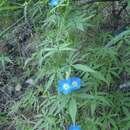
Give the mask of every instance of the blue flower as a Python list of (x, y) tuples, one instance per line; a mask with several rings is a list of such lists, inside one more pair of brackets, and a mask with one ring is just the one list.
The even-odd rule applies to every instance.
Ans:
[(70, 77), (71, 83), (71, 88), (72, 92), (73, 90), (77, 90), (81, 88), (80, 87), (81, 82), (80, 78), (76, 77), (72, 77), (71, 79)]
[(61, 93), (66, 94), (64, 95), (71, 93), (71, 80), (69, 79), (65, 79), (67, 80), (59, 80), (58, 87), (58, 92)]
[(81, 82), (80, 78), (76, 77), (71, 77), (73, 78), (69, 78), (65, 80), (59, 80), (58, 87), (58, 91), (59, 93), (68, 94), (72, 92), (73, 91), (80, 89), (80, 83), (81, 85), (80, 81)]
[(60, 0), (50, 0), (50, 4), (53, 8), (53, 6), (57, 6), (59, 1)]
[(78, 125), (71, 125), (69, 128), (69, 130), (81, 130), (80, 126)]

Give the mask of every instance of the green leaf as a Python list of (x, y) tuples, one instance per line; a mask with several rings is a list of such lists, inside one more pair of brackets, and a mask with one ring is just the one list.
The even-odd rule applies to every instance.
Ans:
[(73, 124), (75, 124), (76, 117), (77, 109), (77, 104), (75, 99), (71, 99), (69, 103), (69, 113), (71, 117)]
[(130, 0), (128, 0), (128, 7), (130, 7)]
[(97, 79), (98, 79), (107, 83), (108, 83), (106, 79), (104, 77), (100, 72), (95, 71), (92, 75)]
[(92, 69), (86, 65), (78, 64), (72, 66), (74, 67), (74, 68), (78, 70), (80, 70), (84, 72), (96, 73), (94, 72), (96, 71)]
[(55, 76), (55, 74), (51, 75), (53, 76), (50, 76), (49, 80), (45, 86), (45, 88), (44, 95), (46, 93), (51, 86), (54, 80)]
[(78, 70), (80, 70), (84, 72), (88, 72), (92, 74), (95, 78), (103, 81), (107, 83), (107, 82), (103, 75), (99, 72), (92, 69), (86, 65), (78, 64), (72, 66), (74, 67), (74, 68)]
[[(115, 37), (109, 42), (108, 43), (106, 46), (107, 47), (109, 47), (116, 44), (125, 37), (130, 35), (130, 30), (127, 30), (121, 33)], [(129, 0), (129, 1), (130, 1), (130, 0)]]
[(24, 7), (20, 6), (5, 6), (7, 7), (2, 7), (1, 6), (0, 11), (11, 10), (22, 9)]

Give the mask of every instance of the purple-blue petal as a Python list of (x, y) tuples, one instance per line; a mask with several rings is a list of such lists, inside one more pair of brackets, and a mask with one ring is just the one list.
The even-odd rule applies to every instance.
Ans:
[[(72, 91), (75, 90), (76, 90), (80, 89), (81, 83), (81, 82), (80, 78), (76, 77), (72, 77), (71, 80), (71, 87)], [(74, 81), (76, 83), (77, 84), (73, 85)]]
[(50, 5), (53, 6), (57, 6), (59, 1), (60, 0), (50, 0)]
[[(58, 85), (58, 92), (61, 93), (66, 94), (64, 95), (71, 93), (71, 80), (69, 79), (65, 79), (67, 80), (59, 80)], [(64, 86), (65, 84), (68, 85), (68, 89), (65, 89)]]
[(64, 90), (63, 89), (63, 94), (65, 94), (66, 95), (71, 93), (71, 87), (70, 89)]
[(71, 125), (69, 128), (69, 130), (81, 130), (80, 126), (78, 125)]

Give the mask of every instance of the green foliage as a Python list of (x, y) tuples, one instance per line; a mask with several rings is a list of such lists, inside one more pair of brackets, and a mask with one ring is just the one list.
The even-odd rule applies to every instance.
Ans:
[(128, 0), (128, 5), (130, 8), (130, 0)]
[(76, 101), (73, 99), (71, 99), (69, 103), (69, 113), (71, 117), (73, 123), (74, 125), (76, 120), (77, 106)]
[[(7, 12), (17, 12), (17, 14), (13, 20), (18, 19), (18, 17), (22, 17), (21, 22), (26, 23), (32, 22), (34, 32), (30, 38), (22, 43), (18, 43), (22, 46), (25, 46), (27, 55), (20, 55), (20, 49), (16, 48), (18, 55), (12, 54), (13, 61), (3, 54), (0, 55), (0, 62), (3, 70), (5, 71), (8, 66), (7, 62), (19, 66), (22, 70), (23, 77), (19, 76), (19, 81), (23, 81), (25, 79), (31, 79), (26, 88), (25, 92), (18, 101), (14, 101), (13, 104), (9, 110), (8, 116), (10, 121), (17, 130), (62, 130), (66, 130), (69, 125), (73, 123), (80, 124), (83, 130), (105, 130), (109, 129), (114, 130), (128, 130), (130, 126), (130, 118), (129, 114), (130, 104), (130, 92), (126, 90), (124, 91), (119, 88), (120, 84), (128, 81), (130, 76), (130, 47), (129, 36), (130, 32), (129, 28), (125, 31), (114, 37), (110, 35), (111, 33), (99, 29), (105, 17), (100, 13), (103, 8), (108, 6), (104, 4), (95, 4), (91, 6), (87, 5), (77, 5), (70, 0), (61, 0), (59, 5), (54, 8), (50, 7), (47, 0), (42, 0), (28, 1), (18, 0), (14, 2), (4, 1), (0, 3), (0, 13)], [(71, 94), (67, 95), (58, 94), (57, 89), (58, 80), (71, 76), (76, 76), (81, 78), (81, 89), (76, 91)], [(7, 115), (3, 118), (0, 114), (0, 121), (5, 119)], [(10, 28), (11, 22), (7, 20)], [(11, 31), (14, 32), (14, 28), (11, 28)], [(7, 31), (5, 37), (9, 35)], [(0, 34), (4, 34), (1, 30)], [(31, 51), (27, 51), (28, 47)], [(123, 76), (125, 72), (127, 76)], [(6, 27), (5, 31), (9, 30)]]
[(12, 62), (9, 57), (4, 55), (5, 54), (0, 54), (0, 65), (4, 72), (5, 70), (6, 64), (8, 63), (12, 63)]

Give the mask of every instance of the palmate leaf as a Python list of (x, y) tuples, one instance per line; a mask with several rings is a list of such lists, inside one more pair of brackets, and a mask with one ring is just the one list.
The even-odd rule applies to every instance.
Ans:
[(86, 14), (84, 14), (81, 12), (77, 10), (78, 11), (73, 12), (73, 11), (69, 14), (68, 23), (67, 21), (67, 26), (71, 31), (76, 29), (81, 31), (85, 31), (85, 27), (92, 26), (90, 23), (88, 23), (89, 20), (95, 16), (92, 14), (90, 16), (86, 16)]

